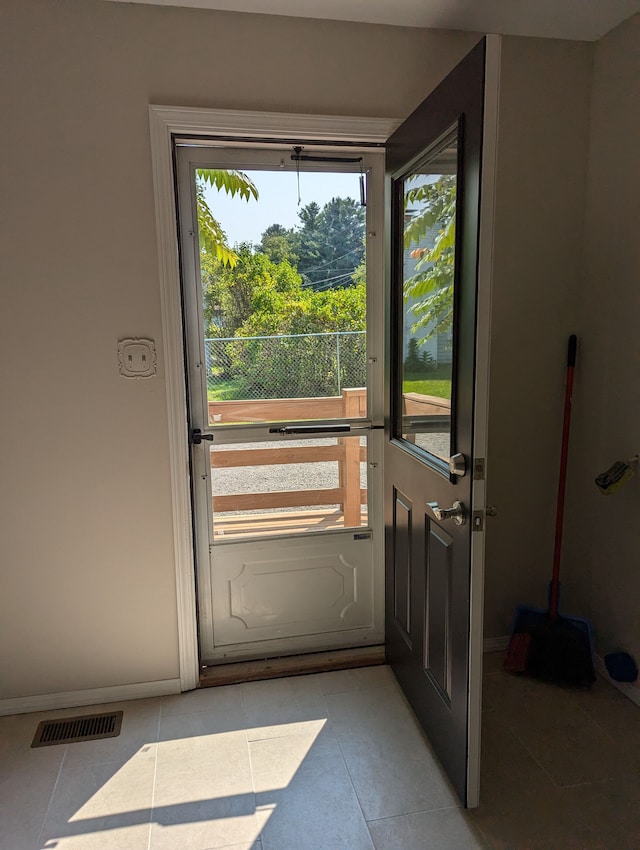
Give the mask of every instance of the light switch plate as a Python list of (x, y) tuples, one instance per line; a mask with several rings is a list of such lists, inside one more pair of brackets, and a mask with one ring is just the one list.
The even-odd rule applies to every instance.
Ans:
[(157, 357), (154, 340), (146, 338), (127, 338), (118, 341), (118, 358), (120, 375), (127, 378), (146, 378), (156, 375)]

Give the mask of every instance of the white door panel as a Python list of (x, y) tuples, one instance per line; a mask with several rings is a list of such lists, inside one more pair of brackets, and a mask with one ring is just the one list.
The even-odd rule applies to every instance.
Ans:
[(373, 628), (373, 579), (370, 535), (359, 533), (334, 535), (329, 542), (312, 538), (298, 545), (281, 540), (217, 547), (214, 556), (212, 595), (215, 645), (219, 647), (307, 635)]

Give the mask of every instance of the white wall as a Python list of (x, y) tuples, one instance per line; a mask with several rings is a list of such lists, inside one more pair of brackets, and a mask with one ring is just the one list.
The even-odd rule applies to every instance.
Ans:
[[(241, 109), (404, 117), (477, 41), (474, 35), (98, 2), (91, 0), (4, 0), (0, 13), (0, 113), (2, 117), (0, 184), (2, 310), (0, 316), (1, 455), (0, 566), (0, 699), (171, 679), (179, 674), (162, 344), (147, 106), (152, 103)], [(127, 381), (117, 374), (116, 341), (123, 336), (151, 336), (159, 346), (159, 375), (147, 381)]]
[(502, 54), (496, 205), (487, 492), (488, 503), (497, 507), (498, 517), (487, 519), (485, 637), (508, 635), (517, 604), (544, 606), (551, 573), (567, 340), (576, 327), (582, 282), (580, 274), (584, 210), (592, 44), (521, 38), (504, 38)]
[(640, 349), (638, 329), (640, 318), (640, 162), (640, 15), (605, 36), (595, 49), (584, 248), (579, 301), (581, 338), (576, 376), (574, 445), (570, 460), (569, 514), (567, 523), (566, 584), (575, 601), (569, 612), (592, 619), (598, 649), (604, 653), (620, 647), (640, 658), (640, 476), (635, 477), (625, 488), (608, 496), (599, 495), (593, 478), (618, 459), (624, 460), (640, 451)]

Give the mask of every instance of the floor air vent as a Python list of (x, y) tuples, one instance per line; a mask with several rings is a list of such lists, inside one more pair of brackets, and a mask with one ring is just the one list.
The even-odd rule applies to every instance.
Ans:
[(119, 736), (123, 715), (123, 711), (102, 714), (87, 715), (40, 722), (32, 744), (32, 748), (92, 740)]

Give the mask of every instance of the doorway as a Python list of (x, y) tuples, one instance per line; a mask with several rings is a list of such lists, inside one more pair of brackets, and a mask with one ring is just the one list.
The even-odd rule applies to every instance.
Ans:
[(376, 242), (381, 242), (381, 151), (312, 144), (235, 146), (228, 143), (182, 140), (176, 145), (192, 488), (201, 664), (205, 665), (381, 644), (384, 639), (382, 491), (382, 282)]
[[(196, 589), (193, 580), (193, 541), (187, 530), (191, 501), (184, 474), (185, 461), (206, 443), (215, 444), (216, 432), (207, 434), (208, 400), (203, 391), (200, 424), (190, 421), (188, 432), (182, 431), (185, 393), (184, 371), (177, 369), (183, 349), (182, 329), (174, 320), (182, 314), (182, 293), (178, 286), (190, 257), (183, 231), (181, 257), (174, 253), (176, 222), (173, 206), (176, 171), (168, 151), (176, 152), (176, 145), (206, 150), (216, 138), (220, 148), (282, 150), (289, 152), (303, 140), (315, 151), (355, 151), (381, 158), (398, 123), (384, 120), (179, 109), (156, 107), (152, 109), (152, 143), (156, 176), (157, 212), (166, 339), (167, 391), (172, 439), (171, 455), (181, 660), (181, 681), (184, 690), (197, 685)], [(466, 756), (466, 781), (458, 792), (468, 807), (477, 806), (479, 765), (484, 529), (484, 464), (480, 475), (475, 460), (485, 458), (492, 231), (499, 54), (499, 38), (483, 40), (488, 47), (484, 68), (487, 82), (484, 99), (484, 142), (481, 156), (483, 189), (480, 196), (478, 283), (473, 445), (464, 470), (473, 468), (472, 496), (474, 533), (467, 554), (470, 565), (468, 592), (468, 635), (466, 709), (457, 721), (455, 733)], [(390, 198), (395, 172), (383, 178), (382, 170), (367, 170), (367, 271), (386, 269), (384, 278), (389, 280), (390, 240), (385, 232), (392, 213), (381, 205), (374, 216), (375, 198)], [(383, 356), (384, 380), (367, 386), (367, 415), (351, 422), (315, 420), (331, 427), (321, 435), (305, 433), (304, 437), (344, 437), (346, 432), (335, 427), (343, 424), (365, 428), (358, 436), (368, 438), (369, 446), (379, 438), (385, 447), (391, 435), (391, 414), (383, 402), (390, 397), (389, 347)], [(310, 425), (307, 420), (295, 421), (261, 423), (264, 430), (275, 428), (285, 442), (300, 438), (287, 427)], [(238, 423), (235, 444), (250, 443), (253, 451), (258, 438), (248, 440), (241, 430), (258, 432), (255, 425)], [(390, 335), (388, 314), (376, 324), (380, 331), (379, 344)], [(194, 369), (202, 369), (206, 360), (202, 349), (189, 359)], [(190, 236), (195, 232), (196, 220), (193, 199), (188, 203), (192, 224)], [(398, 153), (412, 153), (400, 133)], [(205, 160), (201, 168), (232, 167)], [(210, 475), (210, 462), (200, 463), (201, 475)], [(191, 481), (196, 481), (198, 467), (191, 466)], [(370, 367), (381, 365), (372, 351)], [(456, 118), (447, 118), (445, 130), (452, 127)], [(483, 49), (480, 45), (472, 62), (476, 62)], [(398, 160), (402, 173), (397, 176), (402, 180), (405, 166)], [(367, 527), (347, 529), (354, 534)], [(373, 499), (366, 506), (370, 517)], [(292, 636), (300, 644), (305, 636)], [(184, 219), (183, 197), (180, 212)], [(373, 225), (369, 231), (369, 214)]]

